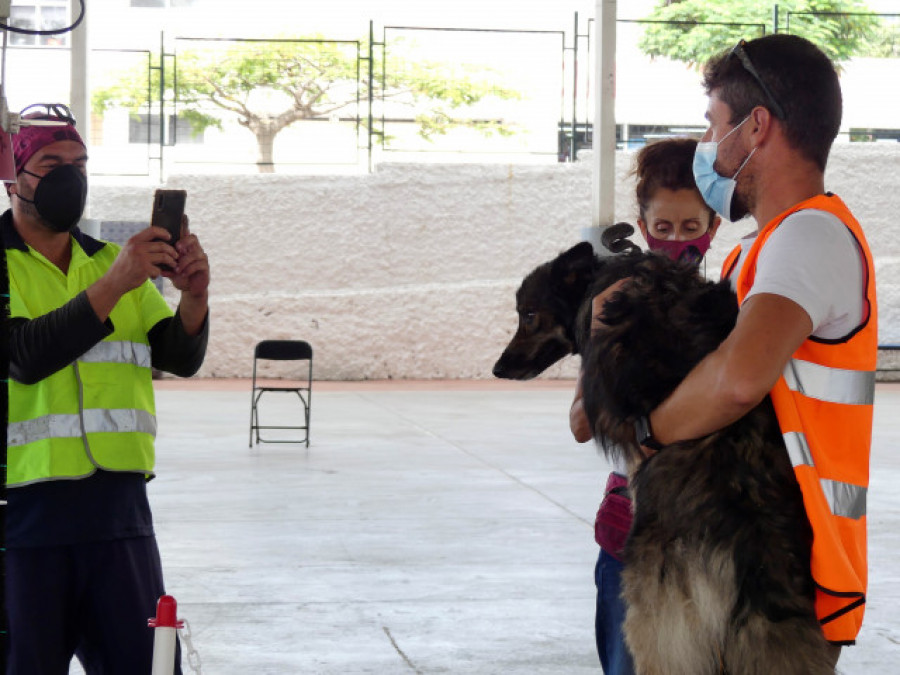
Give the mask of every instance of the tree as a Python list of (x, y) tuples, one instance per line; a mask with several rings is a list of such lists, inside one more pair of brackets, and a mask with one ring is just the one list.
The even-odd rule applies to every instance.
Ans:
[[(649, 23), (638, 47), (650, 57), (666, 57), (694, 65), (703, 64), (716, 54), (734, 45), (742, 38), (751, 39), (772, 31), (774, 1), (770, 3), (763, 0), (660, 0), (647, 20), (672, 23)], [(863, 0), (778, 0), (779, 30), (785, 31), (788, 13), (792, 13), (789, 27), (790, 33), (802, 36), (814, 42), (835, 62), (839, 63), (857, 55), (864, 55), (880, 22), (877, 17), (858, 15), (869, 11)], [(843, 12), (842, 16), (823, 14)], [(815, 12), (821, 15), (795, 14)]]
[(862, 50), (859, 55), (874, 58), (896, 58), (900, 57), (900, 24), (884, 22), (875, 28), (871, 34), (867, 37)]
[[(259, 172), (271, 172), (275, 137), (284, 129), (297, 121), (338, 116), (342, 112), (355, 117), (368, 100), (369, 88), (367, 61), (358, 57), (367, 53), (366, 44), (330, 41), (319, 38), (229, 43), (226, 48), (178, 52), (175, 85), (167, 81), (167, 100), (177, 99), (179, 116), (189, 121), (195, 133), (210, 127), (222, 128), (223, 114), (230, 113), (257, 138)], [(374, 66), (373, 97), (410, 110), (419, 128), (419, 135), (426, 139), (459, 126), (475, 127), (483, 133), (513, 134), (513, 128), (501, 120), (459, 120), (460, 110), (489, 99), (504, 100), (520, 97), (517, 92), (492, 83), (485, 68), (452, 66), (440, 63), (413, 61), (393, 58), (391, 69), (382, 69), (381, 61)], [(92, 98), (94, 112), (101, 113), (114, 106), (136, 112), (148, 109), (146, 73), (134, 71), (120, 75), (112, 84), (94, 90)], [(151, 73), (150, 91), (158, 98), (158, 70)]]

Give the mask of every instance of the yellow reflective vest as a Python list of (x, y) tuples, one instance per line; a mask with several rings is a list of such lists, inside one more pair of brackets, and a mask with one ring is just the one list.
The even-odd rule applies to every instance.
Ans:
[[(15, 487), (51, 480), (83, 478), (99, 469), (143, 473), (150, 477), (154, 468), (155, 408), (151, 374), (151, 356), (147, 333), (157, 322), (174, 314), (150, 280), (122, 297), (109, 316), (114, 331), (71, 364), (32, 385), (9, 379), (8, 486)], [(10, 287), (10, 318), (34, 319), (61, 307), (101, 277), (113, 263), (121, 247), (82, 236), (72, 238), (72, 257), (66, 274), (30, 246), (6, 248)]]
[[(782, 213), (762, 229), (747, 254), (737, 280), (736, 291), (741, 304), (753, 285), (758, 256), (773, 231), (792, 213), (805, 209), (815, 209), (835, 214), (852, 233), (864, 259), (865, 314), (860, 327), (843, 339), (827, 340), (810, 337), (796, 350), (770, 394), (813, 531), (811, 570), (816, 586), (816, 611), (826, 638), (833, 643), (853, 644), (863, 621), (867, 589), (866, 508), (877, 352), (877, 311), (873, 260), (862, 229), (839, 197), (830, 194), (813, 197)], [(724, 277), (730, 275), (737, 257), (731, 255), (723, 267)]]

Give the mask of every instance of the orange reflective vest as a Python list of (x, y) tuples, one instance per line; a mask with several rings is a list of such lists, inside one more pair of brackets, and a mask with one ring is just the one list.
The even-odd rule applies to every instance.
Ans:
[[(875, 282), (873, 260), (861, 228), (844, 203), (835, 195), (820, 195), (796, 205), (767, 224), (748, 251), (736, 283), (737, 300), (742, 304), (754, 282), (758, 256), (772, 232), (792, 213), (805, 209), (825, 210), (839, 218), (853, 234), (864, 259), (865, 306), (863, 322), (849, 336), (834, 341), (810, 337), (796, 350), (770, 394), (794, 470), (803, 494), (805, 507), (813, 530), (811, 569), (816, 586), (816, 611), (826, 638), (836, 644), (853, 644), (863, 621), (867, 585), (866, 510), (877, 348), (877, 323)], [(724, 263), (723, 274), (729, 276), (738, 257), (734, 252)]]

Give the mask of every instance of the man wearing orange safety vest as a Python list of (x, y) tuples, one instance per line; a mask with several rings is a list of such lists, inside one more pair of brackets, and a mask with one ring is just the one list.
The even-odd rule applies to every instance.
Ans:
[(759, 226), (727, 261), (724, 272), (734, 286), (741, 306), (736, 326), (720, 347), (703, 360), (649, 417), (652, 439), (662, 444), (705, 436), (737, 420), (770, 393), (814, 533), (811, 570), (817, 588), (816, 611), (836, 664), (842, 645), (853, 644), (861, 626), (866, 598), (866, 509), (877, 343), (874, 265), (862, 229), (843, 202), (824, 188), (824, 171), (830, 148), (840, 128), (842, 101), (838, 78), (828, 58), (810, 42), (795, 36), (777, 34), (742, 43), (710, 61), (704, 72), (709, 126), (695, 154), (694, 173), (706, 203), (731, 222), (752, 214)]

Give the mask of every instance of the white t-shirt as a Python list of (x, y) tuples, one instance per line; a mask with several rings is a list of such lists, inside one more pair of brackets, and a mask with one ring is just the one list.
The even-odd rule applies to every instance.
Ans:
[[(862, 253), (849, 229), (833, 214), (822, 210), (806, 209), (789, 215), (770, 236), (758, 257), (754, 283), (747, 297), (762, 293), (773, 293), (790, 299), (804, 309), (812, 321), (813, 336), (825, 339), (841, 338), (854, 330), (864, 318), (865, 269)], [(741, 240), (741, 254), (730, 276), (731, 285), (735, 286), (747, 254), (758, 233), (754, 232)], [(625, 474), (624, 462), (615, 462), (614, 469), (620, 473)]]
[[(800, 305), (809, 316), (814, 327), (812, 336), (825, 339), (838, 339), (852, 332), (864, 318), (865, 271), (862, 253), (852, 233), (835, 215), (821, 210), (807, 209), (790, 214), (773, 232), (759, 254), (754, 283), (747, 297), (763, 293), (773, 293), (787, 298)], [(756, 238), (755, 233), (741, 240), (741, 255), (730, 277), (733, 288), (737, 280), (746, 255)]]

